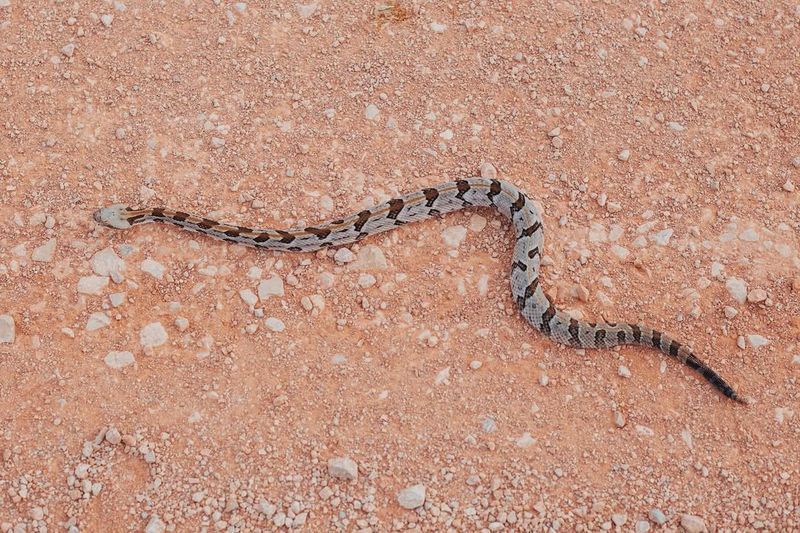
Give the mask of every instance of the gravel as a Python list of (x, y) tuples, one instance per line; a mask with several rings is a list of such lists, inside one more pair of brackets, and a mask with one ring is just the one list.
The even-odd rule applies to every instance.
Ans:
[(259, 300), (264, 301), (274, 296), (282, 297), (285, 293), (283, 280), (277, 275), (272, 275), (270, 278), (260, 281), (258, 285), (258, 296)]

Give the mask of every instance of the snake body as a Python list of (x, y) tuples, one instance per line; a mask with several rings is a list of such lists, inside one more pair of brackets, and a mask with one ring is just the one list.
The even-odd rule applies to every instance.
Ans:
[(516, 237), (510, 276), (513, 299), (523, 316), (532, 326), (559, 343), (578, 348), (607, 348), (619, 345), (641, 345), (657, 349), (695, 370), (727, 397), (742, 403), (748, 403), (722, 377), (696, 357), (690, 348), (662, 332), (642, 324), (624, 323), (595, 323), (579, 320), (556, 308), (542, 289), (539, 276), (543, 246), (542, 218), (533, 203), (522, 191), (507, 181), (479, 178), (470, 178), (441, 184), (396, 198), (346, 217), (318, 225), (295, 230), (257, 229), (227, 224), (167, 208), (132, 209), (121, 204), (112, 205), (94, 212), (94, 219), (101, 224), (120, 229), (147, 222), (164, 222), (230, 242), (262, 248), (295, 252), (313, 251), (324, 247), (344, 245), (400, 226), (474, 206), (493, 207), (511, 220)]

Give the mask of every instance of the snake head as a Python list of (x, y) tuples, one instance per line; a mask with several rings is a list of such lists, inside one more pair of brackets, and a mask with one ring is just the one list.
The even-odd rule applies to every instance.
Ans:
[(126, 229), (132, 226), (131, 224), (127, 219), (126, 213), (131, 210), (123, 204), (115, 204), (104, 208), (102, 208), (94, 212), (93, 217), (96, 222), (106, 226), (118, 229)]

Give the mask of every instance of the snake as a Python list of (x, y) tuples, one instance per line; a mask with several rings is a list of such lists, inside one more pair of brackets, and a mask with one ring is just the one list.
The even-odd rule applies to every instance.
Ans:
[(665, 333), (641, 323), (591, 322), (577, 319), (566, 312), (555, 307), (539, 282), (544, 241), (542, 218), (538, 209), (526, 194), (509, 181), (479, 177), (473, 177), (443, 183), (395, 198), (348, 216), (317, 225), (294, 229), (259, 229), (225, 223), (165, 207), (134, 209), (123, 204), (113, 204), (95, 211), (92, 218), (100, 224), (117, 229), (126, 229), (138, 224), (153, 222), (166, 223), (229, 242), (259, 248), (292, 252), (309, 252), (332, 246), (343, 246), (398, 227), (471, 207), (491, 207), (510, 219), (516, 238), (511, 266), (510, 283), (513, 300), (525, 321), (557, 343), (580, 349), (591, 348), (609, 348), (620, 345), (639, 345), (656, 349), (694, 370), (726, 397), (744, 404), (750, 403), (749, 398), (741, 396), (715, 371), (699, 359), (690, 347)]

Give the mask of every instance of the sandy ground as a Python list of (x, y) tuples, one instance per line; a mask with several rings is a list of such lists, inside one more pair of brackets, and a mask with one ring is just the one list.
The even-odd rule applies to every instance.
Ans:
[[(0, 531), (381, 531), (798, 530), (800, 526), (800, 238), (800, 70), (800, 6), (791, 2), (687, 2), (597, 3), (490, 1), (377, 4), (359, 2), (91, 1), (0, 0)], [(481, 173), (512, 181), (536, 199), (546, 215), (543, 284), (560, 306), (590, 319), (645, 321), (692, 344), (702, 357), (754, 403), (746, 407), (726, 400), (688, 369), (644, 347), (584, 352), (556, 345), (527, 325), (516, 311), (507, 285), (512, 241), (507, 221), (492, 211), (467, 211), (362, 241), (345, 253), (287, 254), (254, 251), (153, 224), (123, 233), (95, 225), (90, 213), (108, 203), (178, 207), (244, 225), (284, 227), (321, 221), (426, 185)]]

